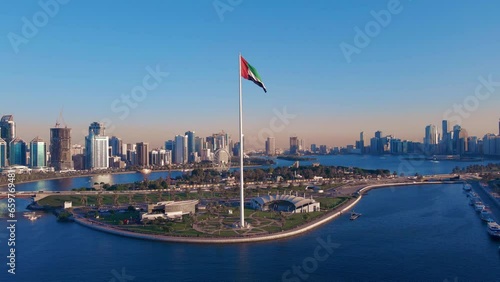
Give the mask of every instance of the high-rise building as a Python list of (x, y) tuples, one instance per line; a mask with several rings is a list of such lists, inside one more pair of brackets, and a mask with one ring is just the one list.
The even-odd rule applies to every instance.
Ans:
[(440, 153), (443, 154), (452, 154), (453, 148), (453, 141), (451, 137), (451, 133), (448, 130), (449, 126), (449, 122), (447, 120), (443, 120), (442, 123), (442, 131), (440, 143)]
[(106, 134), (104, 133), (105, 129), (104, 124), (96, 122), (93, 122), (89, 127), (89, 136), (92, 132), (93, 135), (99, 136), (103, 136)]
[(27, 144), (23, 140), (19, 138), (15, 138), (10, 144), (9, 149), (9, 165), (21, 165), (26, 166), (27, 164)]
[(478, 154), (479, 152), (478, 139), (476, 136), (472, 136), (467, 138), (467, 152), (471, 154)]
[(178, 163), (176, 162), (175, 153), (175, 140), (169, 140), (165, 142), (165, 149), (171, 151), (172, 153), (172, 163)]
[(1, 138), (0, 139), (0, 167), (4, 167), (7, 166), (7, 142)]
[(461, 128), (458, 138), (457, 150), (456, 154), (461, 155), (465, 154), (468, 150), (468, 143), (467, 141), (468, 137), (468, 133), (466, 129), (465, 128)]
[(4, 139), (7, 143), (8, 143), (15, 139), (16, 137), (16, 128), (15, 123), (13, 117), (13, 115), (4, 115), (0, 120), (0, 138)]
[(175, 136), (175, 153), (174, 151), (175, 159), (175, 163), (178, 164), (183, 164), (187, 163), (187, 152), (188, 148), (187, 147), (188, 139), (187, 135), (179, 135)]
[(190, 162), (192, 162), (194, 161), (193, 157), (192, 157), (195, 152), (195, 132), (193, 131), (188, 131), (184, 133), (187, 137), (187, 155)]
[(446, 136), (448, 132), (449, 122), (446, 120), (442, 120), (442, 137), (443, 139), (445, 135)]
[(275, 154), (276, 149), (275, 146), (275, 138), (273, 137), (268, 137), (265, 143), (266, 147), (266, 155), (270, 156), (274, 156)]
[(30, 142), (30, 165), (32, 168), (45, 167), (46, 165), (46, 144), (41, 138), (37, 137)]
[(147, 143), (141, 142), (136, 144), (137, 159), (138, 163), (136, 163), (140, 166), (148, 166), (149, 164), (149, 144)]
[(360, 149), (360, 153), (364, 153), (364, 132), (360, 132), (360, 138), (358, 146), (356, 146), (358, 150), (359, 149)]
[(427, 125), (425, 129), (425, 133), (424, 144), (427, 144), (434, 145), (438, 144), (438, 134), (437, 127), (434, 125)]
[(310, 149), (312, 154), (313, 152), (313, 154), (317, 152), (318, 149), (316, 144), (311, 144), (311, 148)]
[(93, 122), (89, 127), (89, 134), (86, 138), (86, 168), (92, 170), (106, 169), (109, 168), (109, 138), (103, 135), (105, 130), (104, 125), (96, 122)]
[(123, 142), (122, 144), (122, 139), (119, 138), (115, 136), (112, 136), (109, 140), (109, 145), (111, 148), (111, 156), (119, 156), (121, 157), (123, 153), (122, 152)]
[(298, 137), (294, 136), (295, 137), (290, 137), (290, 150), (289, 148), (290, 154), (298, 154), (299, 152), (299, 141)]
[(49, 147), (50, 155), (50, 164), (56, 171), (73, 170), (73, 164), (71, 150), (71, 128), (60, 128), (56, 127), (50, 129), (50, 149)]
[(206, 142), (200, 137), (195, 137), (195, 152), (200, 156), (201, 156), (202, 150), (207, 148)]
[(499, 121), (499, 130), (498, 134), (500, 137), (500, 118)]
[(14, 120), (13, 115), (4, 115), (0, 120), (0, 138), (2, 138), (7, 144), (7, 160), (9, 157), (10, 152), (9, 147), (10, 149), (10, 144), (16, 137), (16, 128)]
[(376, 131), (375, 134), (375, 138), (380, 138), (378, 139), (382, 138), (382, 131)]
[(323, 155), (326, 155), (328, 152), (327, 146), (325, 145), (320, 145), (319, 148), (319, 153)]

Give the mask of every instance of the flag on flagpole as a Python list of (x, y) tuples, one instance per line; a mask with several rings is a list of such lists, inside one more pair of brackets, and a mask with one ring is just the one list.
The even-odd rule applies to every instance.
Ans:
[(265, 86), (255, 68), (248, 63), (242, 56), (240, 56), (241, 64), (241, 68), (240, 72), (242, 77), (245, 79), (252, 81), (259, 86), (267, 93), (267, 90)]

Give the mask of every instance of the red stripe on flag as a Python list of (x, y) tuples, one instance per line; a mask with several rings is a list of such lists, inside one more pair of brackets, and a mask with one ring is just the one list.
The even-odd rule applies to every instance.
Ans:
[(242, 78), (243, 77), (245, 79), (249, 79), (248, 70), (248, 62), (241, 56), (240, 55), (241, 61), (241, 68), (240, 73)]

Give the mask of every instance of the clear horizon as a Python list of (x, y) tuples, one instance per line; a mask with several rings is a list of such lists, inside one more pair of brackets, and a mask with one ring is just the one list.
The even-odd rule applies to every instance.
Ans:
[[(36, 2), (2, 3), (0, 22), (4, 36), (0, 44), (3, 65), (0, 78), (1, 115), (14, 114), (19, 137), (28, 142), (38, 135), (48, 142), (49, 128), (54, 126), (62, 107), (66, 124), (72, 128), (72, 143), (81, 145), (89, 124), (94, 121), (104, 121), (117, 129), (107, 134), (118, 136), (128, 143), (147, 142), (156, 147), (191, 129), (204, 138), (223, 129), (238, 141), (238, 87), (236, 79), (238, 51), (258, 70), (268, 90), (267, 95), (251, 82), (243, 81), (244, 109), (244, 134), (255, 141), (274, 134), (278, 147), (288, 147), (288, 136), (298, 135), (308, 145), (313, 143), (339, 147), (354, 143), (362, 130), (367, 141), (378, 130), (398, 138), (422, 142), (426, 125), (433, 124), (440, 128), (443, 118), (459, 124), (472, 136), (482, 137), (486, 133), (498, 134), (499, 81), (500, 43), (494, 36), (500, 21), (496, 14), (500, 4), (487, 1), (448, 4), (401, 1), (377, 1), (350, 3), (319, 1), (312, 4), (288, 3), (242, 2), (218, 11), (213, 1), (181, 2), (116, 3), (60, 1), (57, 12), (49, 13), (45, 24), (36, 24), (36, 15), (46, 10)], [(149, 74), (147, 92), (127, 107), (123, 97), (142, 86)], [(273, 122), (284, 108), (292, 117), (286, 124)], [(370, 36), (370, 26), (378, 22), (379, 29)], [(30, 22), (37, 30), (29, 32), (26, 22)], [(355, 52), (346, 56), (345, 45)], [(258, 141), (258, 148), (264, 148), (263, 142)]]

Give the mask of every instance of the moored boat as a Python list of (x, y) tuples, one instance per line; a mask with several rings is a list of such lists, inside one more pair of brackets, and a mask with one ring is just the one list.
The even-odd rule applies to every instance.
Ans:
[(350, 220), (354, 220), (358, 218), (358, 217), (362, 215), (361, 213), (357, 213), (353, 211), (351, 213)]
[(481, 220), (488, 222), (492, 222), (494, 221), (491, 213), (489, 209), (485, 208), (481, 211), (480, 216)]
[(485, 205), (481, 202), (479, 201), (478, 203), (477, 201), (474, 205), (475, 210), (478, 212), (480, 212), (484, 209)]
[(472, 189), (470, 184), (464, 184), (463, 189), (464, 190), (468, 192), (468, 191), (472, 191), (470, 190)]
[(490, 236), (496, 239), (500, 239), (500, 226), (498, 223), (494, 222), (489, 222), (488, 225), (487, 231)]

